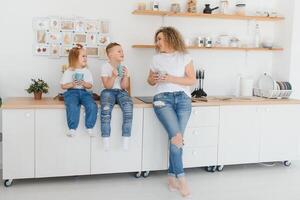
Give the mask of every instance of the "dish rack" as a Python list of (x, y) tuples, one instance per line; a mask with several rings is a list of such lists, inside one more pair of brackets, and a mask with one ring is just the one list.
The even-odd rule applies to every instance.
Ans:
[(291, 96), (292, 90), (263, 90), (258, 88), (254, 88), (254, 96), (256, 96), (261, 97), (274, 99), (275, 98), (289, 98), (290, 94)]

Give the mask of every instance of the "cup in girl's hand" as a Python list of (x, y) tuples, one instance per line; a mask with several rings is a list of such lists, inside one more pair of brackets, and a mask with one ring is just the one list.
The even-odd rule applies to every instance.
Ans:
[(77, 72), (73, 74), (73, 80), (76, 81), (82, 81), (84, 77), (84, 74), (83, 73), (79, 73)]
[(117, 68), (118, 74), (119, 77), (123, 77), (123, 73), (124, 65), (123, 67), (120, 63)]

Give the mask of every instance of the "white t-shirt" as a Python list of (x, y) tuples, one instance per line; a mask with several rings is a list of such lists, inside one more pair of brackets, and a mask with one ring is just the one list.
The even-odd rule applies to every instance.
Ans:
[[(110, 77), (112, 76), (112, 72), (114, 68), (113, 67), (109, 62), (104, 63), (101, 67), (101, 77)], [(118, 76), (115, 80), (114, 84), (112, 88), (113, 89), (121, 89), (121, 82), (122, 78)]]
[[(190, 54), (185, 54), (177, 52), (173, 52), (175, 53), (160, 53), (154, 56), (152, 60), (152, 62), (150, 66), (151, 71), (156, 72), (164, 71), (165, 72), (173, 76), (180, 77), (184, 77), (185, 75), (185, 68), (192, 60), (192, 58), (188, 55)], [(158, 94), (164, 92), (169, 92), (184, 91), (190, 98), (191, 96), (190, 87), (172, 83), (159, 83), (157, 84), (156, 85), (156, 94)]]
[[(84, 81), (89, 83), (93, 85), (93, 80), (91, 72), (85, 67), (86, 68), (71, 70), (72, 69), (67, 69), (64, 73), (61, 79), (60, 84), (64, 84), (73, 82), (74, 80), (74, 75), (77, 73), (82, 73), (83, 75), (83, 79)], [(82, 89), (85, 87), (81, 86), (78, 85), (73, 88), (75, 89)]]

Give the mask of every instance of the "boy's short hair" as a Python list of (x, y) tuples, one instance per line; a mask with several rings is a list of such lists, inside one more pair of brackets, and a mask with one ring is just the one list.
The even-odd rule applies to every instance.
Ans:
[(106, 54), (108, 55), (111, 49), (116, 46), (121, 46), (121, 45), (115, 42), (108, 44), (106, 48)]

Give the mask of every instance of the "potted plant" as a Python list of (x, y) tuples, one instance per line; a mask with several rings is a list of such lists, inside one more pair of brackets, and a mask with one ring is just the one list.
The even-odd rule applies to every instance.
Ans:
[(48, 93), (49, 86), (48, 85), (44, 80), (40, 79), (31, 79), (32, 83), (30, 85), (28, 89), (25, 90), (29, 93), (34, 93), (34, 99), (39, 100), (42, 98), (42, 93)]

